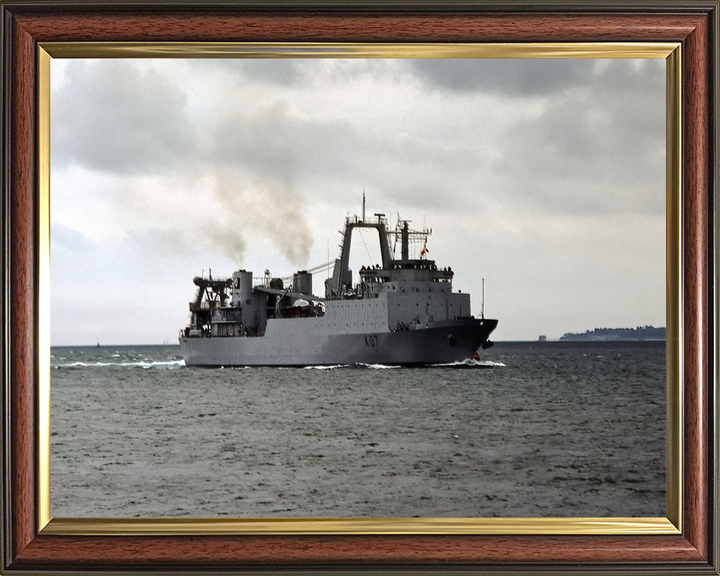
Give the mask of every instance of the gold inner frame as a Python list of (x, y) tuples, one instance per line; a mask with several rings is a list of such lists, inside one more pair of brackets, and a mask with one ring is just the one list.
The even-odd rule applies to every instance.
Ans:
[[(683, 401), (682, 364), (682, 299), (681, 192), (682, 162), (680, 142), (681, 126), (681, 43), (550, 43), (460, 44), (228, 43), (40, 42), (38, 48), (37, 66), (38, 88), (37, 172), (38, 176), (38, 358), (38, 481), (37, 485), (38, 529), (44, 534), (105, 535), (260, 534), (555, 534), (610, 535), (633, 534), (681, 534)], [(238, 519), (196, 518), (52, 518), (50, 514), (50, 104), (50, 71), (52, 58), (181, 58), (193, 58), (587, 58), (649, 58), (666, 60), (666, 384), (666, 518), (258, 518)]]

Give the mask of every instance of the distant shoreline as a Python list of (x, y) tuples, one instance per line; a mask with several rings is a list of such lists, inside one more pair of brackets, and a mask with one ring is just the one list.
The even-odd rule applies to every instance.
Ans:
[(657, 328), (653, 326), (639, 326), (635, 328), (597, 328), (589, 330), (584, 333), (566, 333), (559, 339), (562, 341), (662, 341), (666, 340), (666, 327), (661, 327)]

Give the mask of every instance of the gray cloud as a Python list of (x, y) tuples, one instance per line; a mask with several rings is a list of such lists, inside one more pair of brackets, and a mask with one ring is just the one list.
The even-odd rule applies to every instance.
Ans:
[(66, 88), (52, 98), (53, 131), (52, 136), (53, 161), (58, 166), (74, 163), (91, 169), (120, 174), (129, 174), (160, 170), (174, 165), (185, 156), (192, 147), (196, 134), (184, 111), (185, 97), (174, 84), (153, 70), (142, 72), (128, 61), (110, 60), (98, 65), (75, 60), (67, 66)]
[[(489, 162), (482, 156), (481, 147), (490, 145), (482, 134), (457, 138), (457, 132), (466, 127), (473, 135), (481, 129), (468, 125), (473, 123), (462, 116), (462, 126), (452, 126), (457, 119), (447, 108), (433, 111), (436, 118), (408, 116), (397, 130), (379, 121), (324, 118), (322, 108), (314, 116), (305, 116), (295, 111), (287, 100), (268, 101), (256, 109), (236, 108), (227, 110), (208, 131), (213, 137), (204, 140), (209, 148), (200, 154), (209, 163), (273, 185), (281, 189), (298, 191), (295, 182), (303, 182), (314, 197), (329, 200), (349, 185), (371, 188), (386, 199), (403, 204), (419, 204), (424, 208), (443, 208), (450, 199), (465, 195), (476, 186), (474, 174)], [(447, 134), (441, 138), (435, 131), (418, 129), (425, 121), (445, 127)]]
[[(54, 117), (53, 163), (57, 167), (73, 164), (119, 177), (116, 186), (110, 192), (132, 226), (158, 231), (146, 237), (154, 239), (163, 253), (177, 253), (201, 246), (215, 250), (238, 262), (243, 260), (247, 231), (271, 239), (288, 259), (299, 266), (306, 266), (312, 238), (302, 209), (305, 202), (294, 186), (294, 154), (301, 145), (303, 131), (319, 131), (317, 142), (327, 141), (328, 128), (319, 123), (295, 122), (284, 112), (282, 101), (270, 106), (255, 119), (251, 119), (244, 107), (236, 107), (222, 115), (217, 123), (204, 126), (202, 134), (185, 113), (185, 99), (172, 83), (152, 70), (142, 74), (129, 63), (107, 61), (97, 66), (71, 66), (68, 71), (68, 88), (53, 101)], [(132, 176), (157, 176), (170, 170), (185, 180), (182, 185), (197, 185), (198, 202), (218, 201), (218, 211), (211, 217), (188, 208), (187, 216), (168, 220), (166, 203), (146, 201), (156, 185), (140, 185)], [(293, 243), (284, 242), (283, 234), (292, 233)], [(207, 175), (213, 181), (208, 189)], [(181, 201), (169, 197), (168, 202)]]
[(274, 60), (271, 66), (267, 66), (267, 59), (245, 59), (243, 60), (236, 60), (233, 62), (239, 64), (242, 75), (250, 81), (256, 81), (267, 82), (279, 85), (293, 85), (302, 81), (304, 76), (302, 67), (298, 66), (298, 61), (291, 59), (280, 59)]
[(222, 77), (232, 84), (241, 85), (248, 82), (261, 82), (281, 86), (295, 85), (309, 80), (304, 68), (299, 60), (289, 59), (247, 58), (242, 59), (224, 58), (217, 59), (195, 60), (192, 67), (195, 72), (202, 69)]
[[(324, 117), (329, 110), (320, 108), (310, 115), (298, 113), (291, 104), (294, 92), (273, 92), (277, 96), (266, 101), (238, 100), (241, 96), (226, 96), (227, 105), (214, 108), (214, 116), (202, 116), (202, 124), (193, 123), (186, 110), (187, 99), (176, 84), (154, 71), (140, 72), (129, 62), (106, 61), (84, 65), (73, 63), (68, 69), (67, 88), (53, 101), (54, 119), (53, 161), (58, 166), (73, 164), (115, 175), (155, 175), (172, 170), (193, 177), (222, 170), (240, 180), (256, 180), (271, 184), (275, 190), (295, 190), (292, 201), (303, 195), (296, 185), (298, 178), (319, 183), (311, 193), (328, 199), (338, 192), (332, 185), (342, 173), (344, 181), (375, 187), (404, 201), (439, 180), (441, 171), (449, 168), (460, 171), (476, 164), (475, 154), (461, 145), (435, 142), (433, 134), (414, 133), (415, 119), (408, 117), (405, 131), (388, 132), (382, 123), (345, 118)], [(344, 84), (376, 74), (389, 79), (398, 68), (386, 60), (343, 60), (321, 61), (279, 60), (211, 60), (197, 62), (198, 67), (218, 71), (234, 71), (230, 85), (241, 86), (253, 77), (259, 84), (297, 77), (312, 83)], [(319, 94), (325, 106), (334, 107), (324, 94)], [(437, 109), (438, 117), (448, 115), (448, 109)], [(121, 193), (123, 198), (132, 193), (126, 186)], [(433, 204), (438, 195), (432, 194), (426, 199)]]
[(653, 61), (638, 64), (628, 61), (614, 60), (596, 73), (591, 82), (548, 101), (538, 118), (511, 126), (499, 143), (501, 153), (495, 167), (517, 194), (535, 202), (538, 208), (567, 213), (634, 211), (664, 214), (665, 132), (664, 70)]
[[(279, 175), (285, 178), (292, 172), (305, 166), (304, 162), (312, 162), (314, 166), (305, 168), (311, 171), (320, 168), (325, 158), (331, 157), (334, 162), (343, 161), (343, 156), (359, 144), (355, 129), (349, 121), (306, 117), (293, 113), (287, 99), (277, 99), (249, 109), (239, 107), (228, 110), (218, 118), (217, 124), (213, 127), (213, 138), (207, 142), (212, 147), (205, 152), (208, 160), (227, 164), (239, 164), (258, 172)], [(342, 166), (334, 166), (334, 170), (343, 170)], [(303, 165), (298, 161), (302, 157)]]
[(510, 59), (423, 59), (407, 61), (410, 70), (422, 81), (432, 87), (455, 92), (473, 92), (478, 90), (490, 94), (519, 97), (547, 96), (561, 92), (571, 86), (584, 83), (591, 79), (594, 65), (593, 61), (584, 60), (544, 59), (520, 60)]

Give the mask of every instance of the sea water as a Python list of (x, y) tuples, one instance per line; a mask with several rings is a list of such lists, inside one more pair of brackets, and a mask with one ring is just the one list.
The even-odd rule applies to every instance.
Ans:
[(51, 349), (51, 515), (61, 517), (427, 517), (665, 516), (665, 427), (666, 387), (664, 342), (502, 342), (484, 353), (480, 363), (426, 368), (396, 368), (384, 366), (342, 366), (326, 368), (240, 368), (208, 369), (184, 367), (179, 346), (59, 347)]

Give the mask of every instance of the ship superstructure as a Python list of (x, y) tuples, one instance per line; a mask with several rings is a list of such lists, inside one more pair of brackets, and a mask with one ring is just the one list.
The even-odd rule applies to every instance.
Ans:
[[(396, 227), (390, 230), (384, 213), (366, 217), (363, 202), (363, 215), (346, 218), (339, 257), (334, 263), (332, 276), (326, 280), (324, 297), (313, 296), (312, 271), (297, 271), (291, 279), (274, 278), (267, 272), (262, 278), (254, 278), (252, 272), (241, 269), (225, 279), (196, 277), (197, 295), (190, 305), (190, 323), (179, 335), (186, 366), (293, 366), (363, 364), (418, 365), (460, 362), (471, 359), (479, 348), (490, 346), (489, 337), (498, 320), (472, 317), (470, 295), (452, 291), (453, 270), (449, 267), (439, 268), (434, 261), (426, 258), (429, 230), (411, 230), (408, 221), (399, 219)], [(353, 229), (374, 229), (378, 235), (381, 263), (361, 267), (356, 279), (350, 267), (350, 252)], [(410, 246), (422, 242), (419, 257), (410, 259)], [(400, 241), (400, 259), (394, 259), (394, 247)]]

